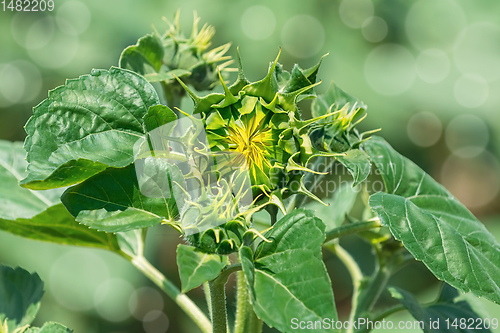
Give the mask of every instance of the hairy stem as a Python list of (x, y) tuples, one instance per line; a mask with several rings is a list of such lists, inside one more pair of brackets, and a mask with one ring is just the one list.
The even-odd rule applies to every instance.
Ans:
[[(358, 298), (357, 298), (360, 286), (363, 279), (363, 275), (358, 265), (352, 256), (342, 247), (337, 243), (339, 242), (333, 243), (333, 242), (324, 246), (336, 254), (339, 259), (344, 265), (348, 271), (352, 279), (353, 291), (352, 297), (351, 312), (349, 317), (349, 321), (353, 320), (354, 318), (357, 307)], [(352, 326), (346, 331), (349, 333), (353, 332)]]
[[(361, 318), (365, 318), (369, 317), (370, 312), (385, 288), (388, 281), (392, 273), (392, 267), (390, 262), (390, 258), (385, 257), (378, 245), (375, 245), (375, 249), (377, 253), (377, 266), (371, 278), (364, 281), (359, 289), (356, 309), (355, 310), (354, 320)], [(367, 328), (359, 328), (360, 332), (361, 331)]]
[(250, 297), (248, 288), (245, 279), (243, 272), (237, 272), (237, 302), (236, 315), (235, 328), (234, 333), (261, 333), (263, 324), (261, 320), (256, 316), (254, 312), (253, 307), (250, 302)]
[(377, 219), (366, 221), (358, 222), (347, 224), (342, 225), (326, 233), (326, 238), (325, 243), (335, 239), (348, 235), (357, 233), (371, 229), (376, 228), (381, 226), (380, 220), (377, 217)]
[(211, 306), (211, 317), (212, 321), (213, 333), (227, 333), (227, 315), (226, 304), (225, 285), (225, 281), (223, 282), (216, 279), (209, 282), (209, 286)]
[(180, 308), (196, 323), (203, 333), (212, 333), (212, 325), (206, 316), (192, 300), (184, 294), (180, 292), (180, 290), (160, 272), (146, 259), (141, 256), (127, 258), (137, 268), (171, 298), (175, 301)]

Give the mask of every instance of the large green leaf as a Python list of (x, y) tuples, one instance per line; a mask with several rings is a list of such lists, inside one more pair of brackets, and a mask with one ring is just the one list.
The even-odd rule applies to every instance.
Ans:
[(181, 244), (179, 244), (177, 250), (177, 264), (179, 268), (179, 272), (183, 293), (198, 287), (205, 282), (215, 279), (224, 267), (228, 264), (228, 260), (227, 256), (222, 256), (214, 254), (208, 254), (200, 251), (193, 247)]
[(326, 206), (316, 201), (308, 202), (307, 208), (315, 211), (315, 215), (325, 223), (327, 232), (341, 225), (345, 220), (347, 215), (351, 210), (356, 200), (359, 190), (358, 188), (352, 186), (352, 182), (340, 182), (332, 197), (322, 198), (322, 201), (329, 205)]
[(445, 281), (454, 287), (464, 292), (472, 291), (476, 295), (500, 303), (500, 245), (477, 218), (442, 186), (434, 180), (414, 163), (396, 152), (389, 144), (379, 137), (374, 137), (364, 144), (364, 148), (381, 173), (387, 193), (376, 193), (371, 196), (369, 203), (381, 220), (382, 224), (389, 227), (395, 238), (401, 241), (417, 260), (421, 260), (437, 278)]
[(164, 220), (169, 220), (177, 216), (185, 198), (184, 190), (179, 187), (185, 188), (185, 183), (183, 175), (177, 167), (168, 163), (165, 159), (160, 159), (149, 157), (124, 168), (109, 168), (85, 181), (66, 190), (61, 198), (63, 203), (72, 215), (76, 217), (77, 221), (97, 230), (108, 232), (122, 232), (152, 226), (157, 224)]
[(348, 151), (344, 154), (336, 157), (339, 162), (346, 167), (354, 179), (354, 182), (352, 186), (355, 186), (362, 182), (369, 176), (371, 169), (371, 165), (369, 157), (366, 153), (358, 149), (353, 149)]
[(485, 326), (481, 318), (472, 308), (469, 303), (459, 298), (459, 294), (457, 290), (445, 284), (442, 289), (439, 297), (437, 301), (429, 305), (421, 305), (415, 297), (410, 293), (398, 288), (390, 288), (391, 295), (401, 302), (415, 319), (423, 323), (423, 329), (425, 333), (456, 332), (491, 332), (490, 328), (491, 322)]
[(8, 332), (13, 332), (16, 328), (28, 325), (33, 321), (39, 309), (41, 299), (43, 295), (43, 283), (40, 278), (36, 273), (31, 274), (27, 271), (18, 267), (14, 269), (6, 266), (0, 266), (0, 326), (7, 319)]
[[(325, 239), (325, 225), (308, 210), (297, 209), (285, 216), (275, 224), (271, 230), (264, 235), (271, 243), (264, 242), (259, 245), (254, 256), (250, 248), (244, 246), (240, 251), (240, 258), (245, 276), (252, 298), (252, 302), (256, 314), (270, 326), (276, 328), (282, 332), (307, 332), (311, 330), (292, 329), (293, 318), (308, 322), (315, 322), (328, 318), (336, 320), (337, 316), (331, 284), (322, 259), (321, 246)], [(315, 330), (315, 332), (335, 332), (327, 328)]]
[(27, 163), (24, 159), (25, 153), (21, 143), (4, 141), (0, 140), (0, 181), (2, 185), (0, 189), (0, 230), (6, 231), (16, 235), (37, 240), (47, 241), (64, 244), (98, 247), (112, 249), (116, 249), (116, 242), (114, 236), (92, 230), (78, 223), (60, 202), (59, 198), (62, 193), (61, 189), (41, 191), (33, 191), (20, 187), (17, 182), (23, 178)]
[(161, 38), (153, 34), (151, 35), (147, 35), (139, 39), (136, 45), (128, 46), (122, 53), (120, 57), (119, 64), (121, 68), (129, 69), (140, 74), (154, 73), (159, 72), (163, 62), (164, 50)]
[(82, 181), (110, 167), (124, 167), (134, 162), (133, 145), (144, 136), (143, 117), (151, 106), (159, 104), (158, 96), (152, 85), (139, 75), (127, 70), (116, 68), (108, 70), (93, 70), (91, 74), (82, 76), (78, 79), (68, 80), (66, 84), (49, 92), (49, 97), (34, 108), (34, 113), (26, 125), (27, 136), (25, 146), (28, 152), (27, 159), (30, 164), (28, 168), (28, 176), (20, 183), (25, 187), (33, 189), (45, 189), (68, 186)]
[(13, 220), (0, 219), (0, 229), (16, 235), (32, 239), (70, 245), (95, 247), (113, 250), (117, 250), (116, 236), (90, 229), (86, 226), (78, 223), (75, 219), (61, 203), (50, 207), (31, 218), (20, 218)]
[(53, 322), (47, 322), (40, 328), (34, 328), (32, 327), (28, 329), (25, 333), (71, 333), (74, 331), (70, 329), (61, 324)]

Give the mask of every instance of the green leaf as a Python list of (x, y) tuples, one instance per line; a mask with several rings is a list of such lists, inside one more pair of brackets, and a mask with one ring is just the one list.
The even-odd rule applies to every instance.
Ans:
[(30, 274), (28, 271), (18, 267), (14, 269), (3, 265), (0, 268), (0, 323), (4, 323), (5, 319), (7, 319), (8, 332), (13, 332), (16, 328), (28, 325), (33, 321), (39, 309), (41, 299), (43, 295), (43, 283), (37, 273)]
[(38, 240), (69, 245), (94, 247), (115, 250), (117, 249), (116, 236), (90, 229), (86, 226), (79, 224), (75, 219), (61, 203), (48, 208), (30, 219), (20, 218), (13, 220), (0, 219), (0, 230), (8, 232), (23, 237)]
[(120, 57), (119, 64), (120, 68), (128, 69), (143, 75), (148, 73), (159, 72), (161, 67), (164, 54), (164, 48), (161, 39), (155, 35), (146, 35), (138, 40), (137, 44), (127, 47), (122, 53)]
[(185, 196), (184, 192), (180, 187), (186, 188), (183, 175), (177, 167), (168, 163), (165, 159), (158, 159), (149, 157), (124, 168), (108, 168), (103, 172), (88, 179), (84, 182), (66, 190), (61, 198), (63, 203), (72, 215), (76, 217), (77, 221), (97, 230), (108, 232), (122, 232), (152, 226), (157, 224), (164, 220), (170, 220), (179, 215), (178, 207), (182, 207)]
[[(480, 324), (484, 322), (480, 318), (466, 301), (460, 300), (458, 291), (445, 283), (442, 289), (439, 297), (437, 301), (429, 305), (421, 305), (415, 297), (415, 296), (408, 292), (398, 288), (390, 288), (391, 295), (400, 301), (415, 319), (423, 323), (423, 329), (425, 333), (454, 332), (492, 332)], [(456, 326), (451, 326), (455, 322)]]
[(116, 248), (116, 241), (114, 236), (92, 230), (76, 222), (59, 200), (62, 190), (32, 191), (19, 186), (18, 181), (22, 179), (27, 163), (24, 159), (25, 153), (21, 143), (4, 141), (0, 140), (0, 181), (2, 185), (0, 189), (0, 230), (31, 239), (46, 241), (64, 244), (105, 248), (112, 250)]
[(53, 322), (48, 322), (44, 324), (42, 328), (30, 328), (24, 333), (71, 333), (74, 331), (70, 329), (61, 324)]
[(359, 184), (365, 180), (369, 175), (371, 171), (371, 165), (369, 157), (365, 152), (358, 149), (353, 149), (346, 152), (345, 155), (335, 157), (337, 160), (346, 167), (354, 179), (353, 187)]
[(165, 135), (170, 136), (176, 124), (177, 117), (175, 113), (171, 109), (166, 106), (162, 105), (157, 105), (150, 108), (147, 113), (143, 118), (146, 132), (150, 132), (165, 125), (169, 125)]
[(133, 145), (144, 136), (143, 117), (151, 106), (159, 104), (159, 100), (154, 87), (139, 75), (124, 69), (112, 68), (108, 70), (93, 70), (91, 74), (82, 76), (77, 79), (67, 80), (66, 84), (49, 92), (49, 97), (34, 108), (34, 113), (26, 125), (27, 136), (25, 146), (28, 152), (27, 159), (30, 163), (28, 167), (28, 176), (20, 183), (25, 187), (33, 189), (45, 189), (68, 186), (78, 183), (110, 167), (124, 167), (134, 162)]
[(156, 82), (167, 81), (171, 81), (175, 80), (175, 76), (179, 77), (183, 77), (190, 76), (191, 72), (187, 70), (181, 69), (174, 69), (174, 70), (167, 72), (153, 73), (145, 74), (144, 76), (148, 82)]
[(10, 220), (14, 220), (18, 218), (30, 218), (46, 209), (49, 206), (58, 202), (58, 198), (62, 191), (56, 190), (37, 192), (21, 188), (17, 182), (24, 178), (27, 165), (25, 158), (26, 152), (24, 151), (22, 143), (0, 140), (0, 182), (2, 185), (0, 188), (0, 219)]
[(351, 210), (356, 200), (359, 190), (358, 188), (352, 187), (352, 182), (341, 182), (338, 188), (334, 193), (332, 197), (324, 198), (320, 199), (329, 206), (326, 206), (316, 201), (310, 202), (307, 206), (308, 209), (315, 211), (315, 216), (321, 219), (325, 223), (327, 232), (341, 225), (345, 220), (347, 215)]
[(351, 111), (360, 108), (364, 111), (367, 108), (365, 104), (353, 96), (347, 93), (341, 89), (332, 82), (329, 88), (325, 93), (320, 95), (312, 101), (311, 107), (312, 117), (315, 118), (326, 114), (332, 112), (342, 109), (345, 105), (349, 103), (349, 111)]
[[(310, 330), (291, 329), (292, 319), (297, 318), (302, 321), (320, 321), (324, 318), (338, 319), (330, 280), (322, 259), (321, 246), (325, 239), (325, 225), (309, 211), (298, 208), (285, 216), (275, 224), (271, 230), (264, 235), (271, 243), (263, 242), (259, 245), (254, 256), (249, 248), (243, 247), (240, 251), (240, 259), (248, 287), (251, 292), (253, 306), (257, 316), (265, 321), (269, 326), (274, 327), (282, 332), (309, 332)], [(314, 332), (336, 332), (330, 329), (318, 329)]]
[(179, 244), (177, 248), (177, 264), (179, 268), (179, 272), (183, 293), (193, 289), (208, 281), (215, 279), (221, 271), (228, 263), (228, 257), (214, 254), (209, 254), (199, 251), (195, 247)]
[(404, 246), (410, 251), (417, 260), (421, 260), (437, 278), (464, 292), (472, 291), (476, 295), (500, 303), (500, 245), (475, 216), (443, 187), (415, 164), (395, 151), (389, 144), (379, 137), (374, 137), (362, 145), (381, 173), (387, 193), (377, 193), (370, 196), (369, 205), (378, 215), (383, 225), (388, 226), (395, 238), (402, 241)]

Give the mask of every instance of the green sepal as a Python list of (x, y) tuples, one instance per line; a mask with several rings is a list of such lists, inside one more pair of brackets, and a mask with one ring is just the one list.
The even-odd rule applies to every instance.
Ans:
[(222, 101), (226, 97), (222, 94), (216, 93), (209, 94), (203, 98), (198, 96), (190, 89), (187, 86), (180, 78), (176, 77), (177, 80), (185, 90), (188, 94), (194, 103), (193, 110), (192, 114), (205, 113), (211, 110), (212, 106), (217, 104)]
[(251, 83), (241, 89), (248, 95), (261, 97), (269, 103), (274, 99), (276, 94), (278, 91), (278, 87), (274, 73), (277, 63), (281, 53), (281, 48), (276, 58), (270, 67), (268, 73), (262, 80), (252, 83)]

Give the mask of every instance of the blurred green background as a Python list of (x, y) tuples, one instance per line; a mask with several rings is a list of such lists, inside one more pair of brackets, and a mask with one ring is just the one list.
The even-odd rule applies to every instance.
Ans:
[[(94, 68), (117, 66), (121, 50), (152, 30), (151, 23), (162, 33), (167, 27), (161, 16), (172, 19), (176, 9), (181, 8), (181, 24), (189, 35), (194, 9), (201, 18), (201, 23), (209, 22), (217, 29), (213, 47), (232, 41), (231, 55), (235, 57), (235, 47), (239, 46), (246, 74), (251, 81), (265, 76), (269, 64), (282, 46), (281, 62), (288, 68), (298, 62), (303, 68), (315, 64), (322, 55), (329, 52), (322, 65), (319, 92), (325, 91), (331, 80), (367, 104), (369, 115), (362, 126), (367, 129), (382, 127), (381, 134), (399, 151), (412, 159), (444, 185), (481, 219), (500, 240), (500, 14), (500, 2), (493, 0), (472, 1), (458, 0), (311, 0), (241, 1), (191, 0), (150, 1), (118, 0), (97, 1), (55, 0), (55, 10), (51, 12), (0, 12), (0, 139), (24, 140), (23, 126), (32, 113), (32, 108), (47, 96), (47, 91), (63, 84), (65, 79), (88, 73)], [(162, 332), (197, 332), (185, 315), (120, 257), (103, 251), (47, 244), (23, 239), (0, 232), (0, 262), (38, 272), (46, 284), (46, 293), (36, 325), (48, 320), (58, 321), (80, 332), (91, 333)], [(180, 241), (177, 235), (166, 227), (155, 227), (149, 235), (148, 256), (161, 271), (178, 283), (174, 248)], [(423, 300), (432, 300), (439, 283), (417, 262), (400, 271), (393, 280), (397, 285), (420, 294)], [(344, 269), (333, 255), (324, 254), (333, 283), (340, 314), (346, 314), (350, 305), (350, 282)], [(362, 251), (369, 249), (356, 238), (347, 238), (342, 242), (364, 265), (365, 271), (370, 272), (370, 259)], [(500, 318), (500, 307), (484, 301), (491, 317)], [(228, 296), (230, 305), (234, 306), (234, 281), (229, 281)], [(204, 308), (201, 289), (190, 294)], [(306, 101), (302, 106), (306, 113), (309, 105)], [(187, 99), (183, 107), (190, 108)], [(386, 294), (382, 301), (390, 302)]]

